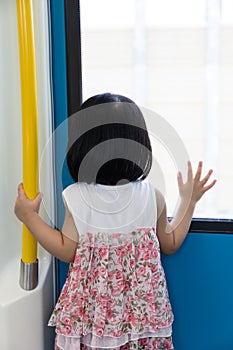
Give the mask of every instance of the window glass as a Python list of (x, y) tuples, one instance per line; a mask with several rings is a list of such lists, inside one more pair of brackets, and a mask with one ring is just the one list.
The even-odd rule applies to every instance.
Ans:
[[(233, 6), (231, 0), (216, 0), (212, 1), (194, 0), (120, 0), (115, 2), (107, 0), (80, 0), (81, 16), (83, 85), (83, 95), (84, 99), (101, 92), (114, 92), (128, 96), (141, 106), (161, 117), (170, 129), (174, 129), (174, 138), (178, 137), (185, 146), (185, 150), (192, 161), (195, 169), (199, 160), (204, 160), (205, 171), (212, 167), (218, 181), (215, 187), (199, 203), (195, 212), (195, 217), (224, 218), (232, 218), (233, 172), (230, 155), (233, 148), (233, 43)], [(178, 199), (176, 176), (180, 162), (175, 158), (176, 146), (170, 147), (159, 136), (153, 126), (151, 133), (153, 152), (156, 160), (150, 176), (152, 182), (162, 188), (168, 204), (168, 214), (172, 215)]]

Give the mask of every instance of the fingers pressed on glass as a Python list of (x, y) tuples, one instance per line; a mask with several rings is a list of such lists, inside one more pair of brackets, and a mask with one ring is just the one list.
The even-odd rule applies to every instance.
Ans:
[(182, 174), (179, 170), (177, 177), (178, 183), (179, 186), (183, 185), (183, 179)]
[(217, 181), (216, 179), (212, 181), (211, 184), (208, 185), (203, 188), (204, 192), (208, 191), (210, 189), (214, 186)]
[(194, 180), (199, 181), (201, 176), (203, 163), (202, 161), (199, 161), (198, 166)]
[(193, 179), (193, 175), (192, 166), (190, 161), (187, 162), (188, 168), (188, 181), (189, 181)]
[(211, 171), (210, 169), (206, 176), (202, 179), (201, 183), (203, 184), (201, 185), (205, 185), (209, 179), (213, 172), (212, 168)]

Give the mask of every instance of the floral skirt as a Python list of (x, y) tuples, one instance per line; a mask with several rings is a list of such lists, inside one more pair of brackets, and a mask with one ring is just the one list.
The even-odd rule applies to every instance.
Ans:
[[(173, 344), (172, 341), (172, 337), (170, 336), (171, 337), (155, 338), (143, 338), (136, 341), (131, 341), (128, 343), (117, 348), (104, 349), (102, 348), (95, 348), (89, 347), (81, 343), (80, 344), (80, 350), (174, 350)], [(55, 342), (55, 350), (62, 350), (62, 348), (57, 345), (56, 340)]]

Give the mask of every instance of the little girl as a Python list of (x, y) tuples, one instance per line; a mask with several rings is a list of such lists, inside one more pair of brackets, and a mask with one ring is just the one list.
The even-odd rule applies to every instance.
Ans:
[(28, 228), (40, 244), (55, 257), (70, 264), (68, 276), (49, 322), (49, 326), (56, 326), (56, 334), (55, 349), (72, 350), (110, 349), (119, 350), (148, 349), (152, 350), (173, 349), (172, 338), (173, 314), (169, 300), (165, 277), (160, 257), (160, 251), (165, 254), (174, 254), (182, 244), (187, 234), (196, 204), (205, 192), (214, 186), (216, 179), (208, 185), (212, 170), (201, 180), (203, 162), (199, 162), (198, 168), (193, 178), (191, 163), (188, 161), (187, 182), (183, 181), (182, 174), (178, 172), (178, 183), (180, 198), (180, 203), (176, 214), (171, 222), (167, 221), (166, 205), (162, 194), (146, 180), (152, 165), (151, 145), (143, 116), (137, 104), (122, 95), (103, 94), (92, 97), (83, 103), (74, 124), (71, 128), (71, 140), (67, 154), (67, 161), (70, 173), (75, 182), (62, 192), (66, 211), (62, 233), (50, 227), (38, 216), (41, 199), (41, 193), (33, 200), (28, 200), (21, 183), (18, 188), (18, 195), (15, 206), (15, 214)]

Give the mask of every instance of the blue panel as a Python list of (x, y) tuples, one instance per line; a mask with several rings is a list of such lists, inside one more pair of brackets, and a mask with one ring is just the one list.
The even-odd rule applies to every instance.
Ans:
[(201, 234), (193, 233), (189, 234), (184, 244), (178, 252), (172, 256), (164, 256), (162, 258), (167, 278), (169, 289), (169, 293), (175, 316), (173, 339), (174, 341), (175, 349), (180, 350), (233, 350), (233, 323), (232, 319), (233, 309), (233, 248), (233, 235), (227, 234)]
[(54, 126), (55, 128), (66, 119), (68, 114), (67, 109), (67, 92), (66, 69), (66, 48), (65, 37), (64, 0), (51, 0), (51, 17), (52, 39), (52, 57), (53, 79), (54, 106), (54, 111), (55, 115)]
[[(64, 6), (64, 0), (51, 0), (51, 17), (52, 39), (52, 58), (53, 80), (54, 115), (54, 130), (63, 123), (64, 127), (62, 127), (62, 133), (58, 133), (59, 137), (55, 137), (55, 161), (57, 208), (57, 213), (56, 226), (61, 229), (64, 218), (64, 208), (61, 195), (62, 189), (71, 183), (71, 179), (67, 168), (66, 161), (64, 164), (64, 154), (68, 138), (68, 128), (66, 121), (68, 116), (67, 99), (66, 63), (65, 21)], [(68, 265), (59, 261), (57, 265), (58, 271), (58, 292), (60, 291), (64, 283), (66, 276)]]

